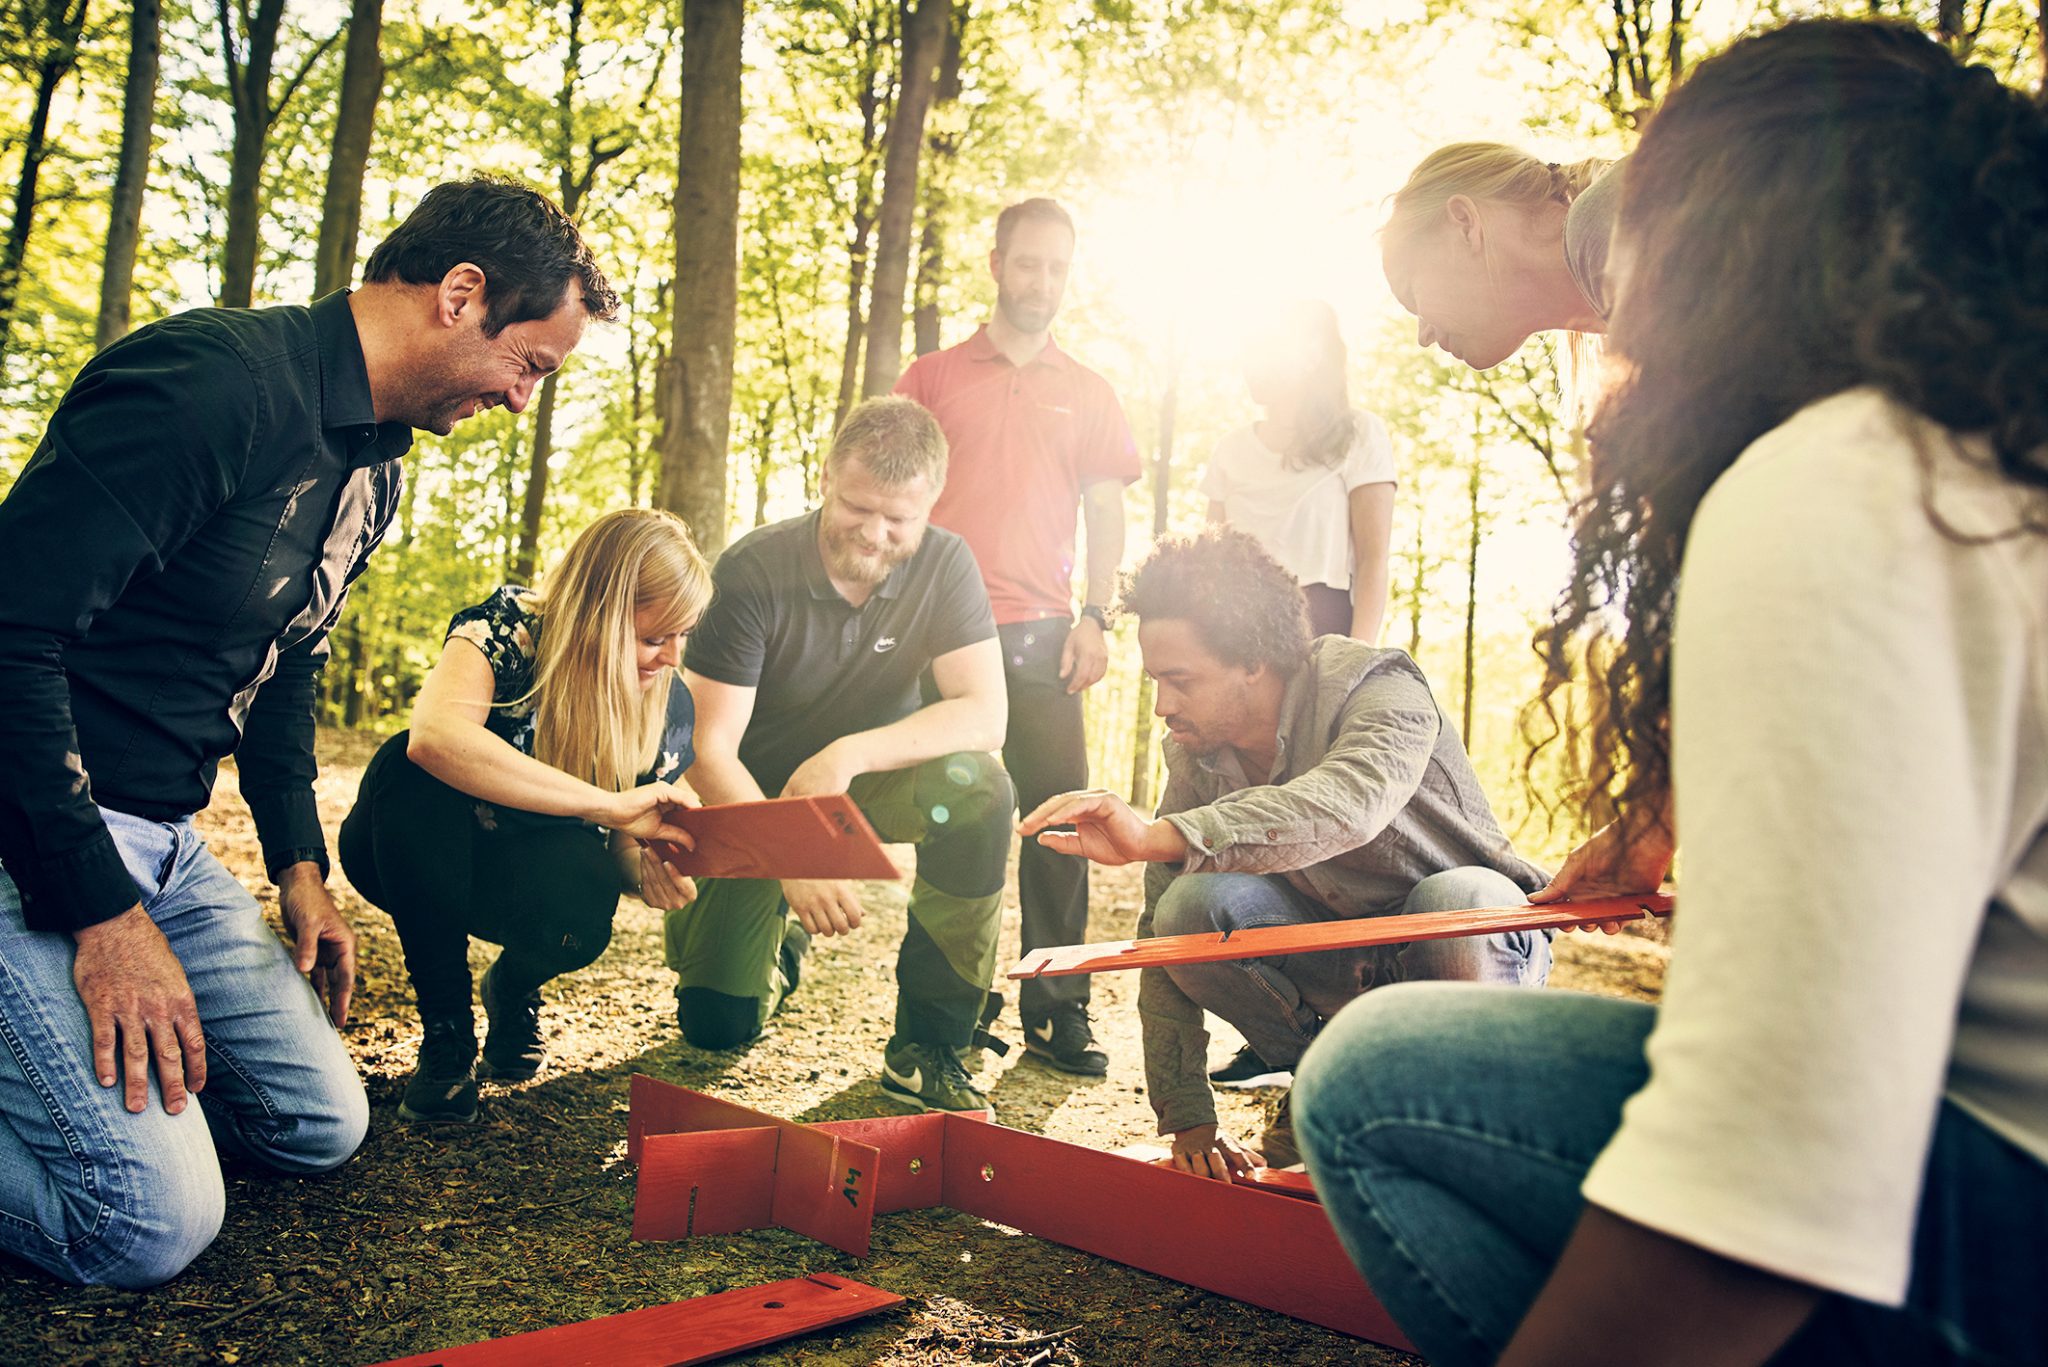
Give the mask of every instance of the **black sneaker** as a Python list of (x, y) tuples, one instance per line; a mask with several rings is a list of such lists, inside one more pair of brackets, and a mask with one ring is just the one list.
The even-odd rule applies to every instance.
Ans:
[(426, 1019), (418, 1065), (403, 1094), (397, 1111), (402, 1120), (415, 1123), (466, 1122), (475, 1120), (478, 1109), (478, 1089), (474, 1069), (476, 1046), (472, 1021), (467, 1015)]
[(1302, 1163), (1302, 1156), (1295, 1142), (1291, 1118), (1291, 1088), (1281, 1098), (1274, 1117), (1263, 1135), (1259, 1146), (1268, 1168), (1288, 1168)]
[(810, 947), (811, 935), (792, 915), (788, 921), (779, 950), (779, 965), (788, 985), (783, 1000), (795, 994), (800, 983), (802, 965)]
[(1292, 1071), (1267, 1064), (1248, 1043), (1230, 1061), (1208, 1073), (1211, 1083), (1218, 1087), (1241, 1090), (1277, 1086), (1289, 1086), (1292, 1080)]
[(539, 1018), (542, 999), (537, 989), (507, 1001), (493, 989), (498, 964), (494, 962), (479, 982), (479, 994), (489, 1019), (489, 1026), (482, 1053), (485, 1075), (502, 1081), (524, 1081), (536, 1075), (545, 1057), (545, 1047), (540, 1037)]
[(993, 1117), (993, 1109), (986, 1095), (978, 1089), (960, 1064), (957, 1050), (952, 1046), (892, 1040), (886, 1048), (881, 1090), (890, 1100), (916, 1111), (986, 1111)]
[(1087, 1006), (1081, 1002), (1055, 1005), (1045, 1019), (1025, 1025), (1025, 1049), (1062, 1071), (1085, 1076), (1104, 1076), (1109, 1062), (1107, 1055), (1096, 1046)]

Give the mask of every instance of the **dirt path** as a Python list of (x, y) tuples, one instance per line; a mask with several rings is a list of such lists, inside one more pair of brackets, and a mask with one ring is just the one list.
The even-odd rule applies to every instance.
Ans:
[[(368, 1081), (373, 1126), (361, 1154), (337, 1175), (300, 1183), (230, 1172), (227, 1221), (219, 1240), (178, 1280), (147, 1295), (65, 1287), (20, 1264), (0, 1258), (1, 1359), (18, 1364), (361, 1363), (811, 1272), (836, 1271), (907, 1295), (906, 1309), (754, 1355), (753, 1363), (936, 1364), (1006, 1361), (976, 1339), (1011, 1339), (1074, 1327), (1050, 1363), (1413, 1363), (1417, 1360), (949, 1212), (899, 1213), (876, 1221), (873, 1256), (862, 1262), (781, 1230), (644, 1246), (629, 1239), (632, 1175), (623, 1165), (627, 1079), (638, 1070), (804, 1120), (887, 1113), (875, 1076), (893, 1005), (892, 954), (903, 933), (903, 890), (872, 885), (872, 920), (853, 938), (817, 944), (800, 991), (765, 1041), (739, 1054), (707, 1054), (680, 1043), (657, 914), (627, 898), (606, 956), (549, 989), (547, 1068), (526, 1085), (485, 1084), (483, 1119), (455, 1133), (412, 1130), (395, 1122), (396, 1100), (414, 1060), (418, 1030), (389, 921), (359, 900), (336, 872), (337, 891), (362, 936), (362, 980), (346, 1038)], [(1096, 980), (1096, 1024), (1114, 1063), (1106, 1080), (1081, 1081), (1009, 1055), (982, 1076), (1005, 1124), (1107, 1149), (1154, 1137), (1142, 1089), (1133, 974), (1104, 974)], [(1627, 935), (1560, 938), (1555, 985), (1652, 997), (1663, 979), (1664, 945)], [(213, 848), (252, 887), (265, 890), (255, 838), (229, 770), (202, 825)], [(321, 812), (331, 835), (346, 810), (375, 739), (333, 733), (322, 737)], [(1094, 936), (1128, 937), (1139, 907), (1135, 872), (1096, 874)], [(1224, 1123), (1256, 1135), (1279, 1092), (1223, 1097)], [(1016, 957), (1013, 879), (1002, 963)], [(1214, 1047), (1219, 1062), (1239, 1041), (1222, 1026)], [(1015, 997), (996, 1033), (1016, 1040)]]

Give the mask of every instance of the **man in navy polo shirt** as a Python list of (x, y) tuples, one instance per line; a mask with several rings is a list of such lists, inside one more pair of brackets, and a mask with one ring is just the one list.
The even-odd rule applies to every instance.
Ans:
[[(1002, 743), (1007, 717), (1004, 672), (988, 596), (966, 542), (926, 523), (946, 475), (946, 439), (930, 413), (905, 398), (869, 400), (848, 415), (826, 459), (819, 510), (755, 531), (728, 548), (715, 566), (716, 597), (688, 643), (685, 677), (697, 707), (697, 759), (686, 777), (707, 804), (849, 792), (885, 841), (916, 843), (918, 865), (897, 972), (899, 995), (894, 1032), (885, 1050), (883, 1092), (917, 1110), (988, 1109), (959, 1059), (976, 1032), (994, 972), (999, 909), (1015, 790), (991, 752)], [(864, 921), (855, 887), (846, 880), (706, 879), (694, 904), (667, 914), (666, 957), (678, 974), (678, 1019), (685, 1038), (702, 1048), (730, 1048), (752, 1041), (795, 984), (807, 936), (848, 933)], [(930, 668), (938, 700), (922, 705), (919, 678)]]

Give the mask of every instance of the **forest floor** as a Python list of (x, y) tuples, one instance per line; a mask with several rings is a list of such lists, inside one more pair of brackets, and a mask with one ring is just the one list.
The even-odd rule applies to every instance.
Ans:
[[(1416, 1363), (1420, 1360), (941, 1209), (878, 1218), (871, 1257), (861, 1261), (781, 1229), (646, 1245), (630, 1239), (633, 1176), (624, 1159), (628, 1079), (639, 1071), (806, 1122), (891, 1113), (877, 1082), (893, 1005), (893, 955), (904, 928), (904, 889), (869, 884), (870, 920), (853, 936), (817, 942), (799, 991), (763, 1041), (742, 1052), (708, 1054), (680, 1042), (656, 912), (624, 899), (611, 948), (597, 963), (550, 986), (544, 1021), (550, 1057), (539, 1077), (523, 1085), (485, 1084), (482, 1118), (471, 1127), (411, 1128), (396, 1121), (397, 1100), (414, 1062), (419, 1031), (391, 925), (335, 872), (337, 896), (361, 935), (360, 983), (345, 1038), (367, 1081), (373, 1121), (363, 1150), (340, 1172), (304, 1182), (230, 1171), (226, 1223), (218, 1239), (180, 1278), (147, 1294), (67, 1287), (22, 1264), (0, 1258), (0, 1358), (15, 1364), (360, 1364), (820, 1271), (846, 1275), (906, 1296), (902, 1309), (764, 1350), (745, 1361), (828, 1365), (1015, 1363), (1026, 1357), (986, 1343), (1070, 1329), (1046, 1364)], [(1156, 1140), (1143, 1089), (1133, 973), (1097, 976), (1095, 1026), (1113, 1061), (1107, 1079), (1079, 1080), (1012, 1052), (981, 1075), (1003, 1124), (1105, 1149)], [(1667, 950), (1657, 927), (1644, 934), (1559, 936), (1552, 985), (1652, 999), (1660, 988)], [(201, 828), (226, 865), (268, 900), (255, 837), (228, 765)], [(320, 808), (330, 834), (343, 818), (377, 737), (323, 732)], [(1141, 897), (1135, 871), (1096, 872), (1092, 936), (1128, 938)], [(1256, 1137), (1281, 1094), (1222, 1095), (1224, 1124)], [(1007, 895), (1003, 966), (1015, 960), (1015, 877)], [(1232, 1054), (1240, 1040), (1217, 1021), (1214, 1062)], [(996, 1034), (1017, 1041), (1014, 994)], [(479, 972), (495, 950), (474, 947)]]

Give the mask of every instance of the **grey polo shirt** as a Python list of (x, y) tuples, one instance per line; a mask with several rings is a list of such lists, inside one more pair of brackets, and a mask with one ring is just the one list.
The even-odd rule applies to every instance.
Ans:
[(934, 658), (997, 636), (989, 600), (972, 554), (959, 535), (929, 527), (919, 548), (858, 608), (842, 597), (829, 578), (818, 544), (819, 512), (757, 529), (728, 548), (714, 566), (715, 599), (691, 635), (685, 661), (687, 668), (716, 682), (758, 689), (754, 708), (738, 756), (765, 793), (775, 797), (797, 767), (834, 740), (900, 720), (921, 707), (919, 680)]

